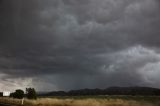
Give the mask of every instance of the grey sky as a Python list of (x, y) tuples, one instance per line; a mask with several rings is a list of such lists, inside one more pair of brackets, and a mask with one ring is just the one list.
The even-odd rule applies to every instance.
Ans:
[(5, 90), (3, 89), (12, 90), (18, 88), (24, 88), (30, 86), (37, 88), (39, 90), (62, 90), (86, 88), (105, 88), (111, 86), (143, 86), (160, 87), (160, 48), (159, 50), (160, 44), (160, 13), (159, 15), (160, 8), (160, 4), (159, 0), (22, 0), (0, 0), (0, 83), (0, 90)]

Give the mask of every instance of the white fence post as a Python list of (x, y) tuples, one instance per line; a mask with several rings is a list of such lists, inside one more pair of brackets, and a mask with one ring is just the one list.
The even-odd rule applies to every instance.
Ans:
[(21, 104), (22, 106), (24, 103), (24, 99), (23, 97)]

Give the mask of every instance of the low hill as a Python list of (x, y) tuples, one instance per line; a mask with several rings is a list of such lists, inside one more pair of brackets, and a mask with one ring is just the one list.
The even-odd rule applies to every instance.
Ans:
[(156, 88), (146, 87), (108, 87), (110, 88), (102, 89), (88, 89), (72, 90), (67, 92), (63, 91), (55, 91), (47, 93), (42, 94), (39, 96), (78, 96), (93, 95), (134, 95), (132, 96), (136, 95), (149, 96), (160, 96), (160, 89)]

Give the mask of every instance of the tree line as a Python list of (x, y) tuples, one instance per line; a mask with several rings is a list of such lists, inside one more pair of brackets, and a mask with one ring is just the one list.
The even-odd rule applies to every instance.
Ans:
[(27, 97), (29, 99), (37, 99), (37, 94), (34, 88), (26, 88), (26, 94), (23, 90), (19, 89), (15, 90), (15, 92), (11, 93), (10, 96), (11, 97), (19, 99), (21, 99), (25, 97)]
[[(45, 93), (37, 94), (34, 88), (26, 88), (26, 89), (25, 93), (23, 90), (19, 89), (15, 90), (15, 92), (11, 93), (10, 96), (11, 97), (19, 99), (23, 99), (21, 98), (25, 97), (29, 99), (37, 99), (37, 96), (83, 96), (88, 95), (86, 96), (91, 95), (89, 96), (96, 95), (125, 95), (140, 96), (138, 95), (143, 96), (160, 96), (160, 89), (156, 88), (144, 87), (109, 87), (111, 88), (101, 89), (82, 89), (78, 90), (62, 91), (56, 91)], [(4, 93), (0, 93), (0, 96), (4, 95), (2, 94)]]

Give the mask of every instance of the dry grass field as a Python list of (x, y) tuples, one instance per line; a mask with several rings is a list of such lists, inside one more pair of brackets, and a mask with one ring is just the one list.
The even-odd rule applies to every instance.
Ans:
[[(127, 99), (115, 98), (117, 99), (109, 98), (87, 98), (83, 99), (67, 98), (64, 99), (60, 98), (39, 98), (36, 100), (29, 100), (25, 99), (24, 102), (24, 106), (160, 106), (160, 104), (159, 100), (155, 101), (138, 100)], [(5, 103), (10, 104), (19, 105), (21, 104), (21, 100), (9, 98), (0, 98), (0, 103)]]

